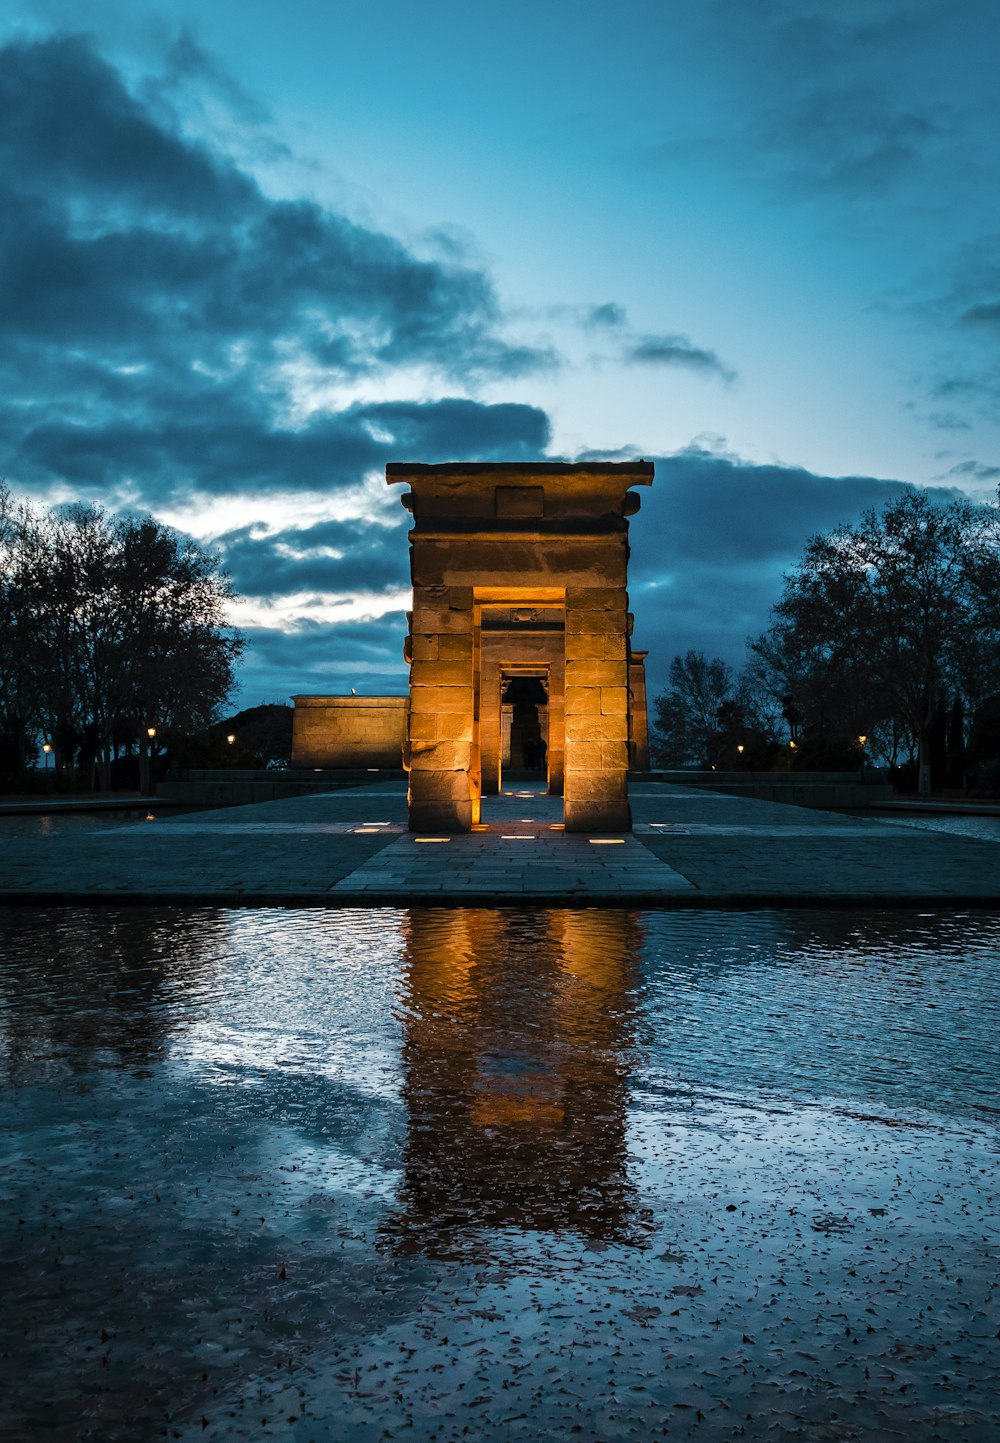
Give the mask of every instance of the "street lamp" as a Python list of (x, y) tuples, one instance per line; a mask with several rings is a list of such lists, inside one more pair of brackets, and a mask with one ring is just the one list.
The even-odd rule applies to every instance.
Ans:
[(156, 785), (155, 766), (155, 739), (157, 734), (157, 730), (155, 726), (149, 726), (146, 730), (147, 737), (149, 738), (149, 753), (150, 757), (149, 770), (149, 795), (155, 794)]
[(227, 743), (231, 746), (235, 743), (236, 738), (235, 734), (229, 733), (231, 734), (227, 734), (226, 739)]
[(42, 748), (45, 758), (45, 775), (46, 785), (49, 786), (49, 760), (52, 747), (50, 743), (44, 742)]

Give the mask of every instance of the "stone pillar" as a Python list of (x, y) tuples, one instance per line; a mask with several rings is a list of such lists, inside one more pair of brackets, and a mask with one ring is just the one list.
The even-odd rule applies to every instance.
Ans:
[(551, 666), (549, 674), (549, 701), (546, 711), (546, 726), (548, 789), (550, 795), (562, 795), (564, 791), (565, 753), (565, 724), (564, 717), (565, 665), (564, 656), (560, 656)]
[(548, 715), (549, 709), (547, 704), (538, 704), (537, 709), (541, 739), (545, 746), (545, 761), (543, 769), (547, 779), (548, 778), (549, 764), (548, 760), (549, 752), (549, 719)]
[(480, 668), (480, 683), (479, 716), (482, 795), (495, 795), (499, 792), (501, 749), (500, 673), (496, 660), (483, 657)]
[(541, 738), (545, 743), (547, 752), (548, 746), (548, 704), (538, 704), (537, 709)]
[(415, 589), (411, 639), (409, 786), (410, 825), (413, 830), (469, 830), (474, 820), (470, 779), (472, 761), (474, 696), (473, 675), (473, 619), (472, 588), (433, 585)]
[(650, 759), (645, 669), (646, 651), (630, 650), (629, 659), (630, 729), (630, 766), (632, 770), (645, 771), (650, 770)]
[(512, 729), (513, 711), (513, 704), (503, 703), (500, 708), (501, 720), (501, 761), (503, 767), (509, 767), (511, 762)]
[(566, 602), (565, 771), (565, 826), (567, 831), (626, 831), (631, 825), (627, 794), (628, 740), (628, 669), (626, 656), (627, 598), (624, 583), (624, 551), (622, 547), (620, 586), (567, 587)]

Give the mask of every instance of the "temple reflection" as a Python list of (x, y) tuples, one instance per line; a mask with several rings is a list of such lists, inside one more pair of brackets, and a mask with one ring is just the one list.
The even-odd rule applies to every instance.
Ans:
[(484, 1228), (574, 1232), (589, 1240), (629, 1241), (636, 1227), (634, 1196), (628, 1177), (626, 1127), (628, 1060), (633, 1024), (632, 979), (642, 939), (638, 915), (624, 912), (570, 911), (524, 914), (508, 910), (412, 910), (406, 924), (406, 959), (402, 999), (404, 1096), (408, 1116), (400, 1210), (388, 1226), (398, 1246), (442, 1255), (466, 1251)]

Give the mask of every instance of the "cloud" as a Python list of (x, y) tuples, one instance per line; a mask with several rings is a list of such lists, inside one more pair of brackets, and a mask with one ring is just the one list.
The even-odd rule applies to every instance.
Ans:
[[(745, 640), (767, 628), (771, 607), (780, 595), (783, 574), (797, 563), (810, 536), (856, 520), (867, 507), (878, 507), (913, 487), (899, 481), (865, 476), (827, 477), (796, 467), (754, 464), (694, 447), (656, 460), (653, 486), (643, 490), (641, 510), (630, 523), (629, 594), (635, 618), (635, 644), (650, 651), (648, 666), (652, 691), (662, 689), (671, 657), (693, 647), (740, 665), (744, 659)], [(957, 487), (930, 488), (931, 494), (945, 502), (963, 494)]]
[(667, 335), (648, 335), (637, 338), (628, 344), (623, 357), (628, 363), (657, 366), (678, 367), (701, 373), (714, 374), (730, 385), (736, 378), (736, 373), (722, 362), (714, 351), (694, 345), (687, 336), (679, 334)]
[(241, 666), (241, 682), (244, 697), (269, 697), (284, 701), (292, 694), (346, 694), (355, 686), (361, 695), (406, 694), (408, 678), (402, 652), (406, 626), (402, 610), (378, 618), (327, 625), (303, 624), (289, 631), (259, 628), (244, 629), (248, 648)]
[(990, 326), (1000, 326), (1000, 302), (979, 303), (964, 311), (960, 317), (961, 322), (975, 324), (986, 324)]
[(970, 459), (956, 464), (949, 468), (943, 477), (955, 477), (967, 480), (984, 481), (988, 482), (1000, 479), (1000, 466), (986, 464)]
[[(192, 110), (180, 116), (154, 95), (155, 85), (130, 87), (87, 37), (55, 35), (43, 40), (13, 40), (0, 49), (0, 104), (8, 121), (0, 129), (0, 315), (6, 339), (0, 362), (0, 468), (13, 483), (39, 490), (59, 485), (87, 492), (126, 492), (148, 504), (194, 492), (238, 493), (257, 486), (283, 490), (354, 483), (365, 471), (416, 447), (429, 458), (538, 454), (548, 440), (548, 419), (531, 406), (486, 406), (462, 397), (365, 405), (336, 403), (337, 390), (414, 371), (443, 385), (526, 376), (557, 364), (552, 350), (506, 339), (503, 313), (487, 272), (469, 264), (420, 257), (398, 240), (308, 199), (273, 199), (218, 143), (186, 133)], [(191, 88), (202, 75), (220, 89), (219, 75), (195, 46), (177, 42), (170, 63)], [(300, 425), (304, 386), (308, 388), (308, 419)]]
[(936, 411), (928, 414), (927, 421), (936, 429), (948, 431), (967, 430), (971, 429), (970, 423), (952, 411)]
[[(732, 100), (746, 118), (742, 125), (730, 125), (716, 139), (716, 148), (742, 171), (776, 187), (783, 196), (865, 198), (949, 171), (952, 175), (969, 160), (956, 138), (961, 119), (951, 97), (944, 99), (940, 87), (927, 80), (926, 53), (941, 54), (943, 70), (955, 41), (953, 18), (944, 0), (840, 0), (833, 6), (818, 0), (766, 0), (749, 8), (738, 0), (710, 0), (705, 24), (726, 37), (732, 68)], [(970, 0), (970, 5), (989, 21), (987, 4)]]
[(819, 90), (779, 107), (764, 109), (752, 127), (753, 141), (768, 157), (783, 188), (802, 193), (829, 191), (867, 195), (893, 185), (921, 169), (949, 136), (943, 120), (896, 103), (878, 88), (856, 84)]
[(549, 420), (539, 408), (513, 403), (483, 404), (456, 397), (427, 402), (359, 403), (333, 415), (319, 414), (304, 427), (292, 428), (268, 423), (254, 397), (238, 386), (166, 390), (135, 418), (111, 413), (101, 425), (48, 416), (25, 428), (6, 474), (42, 485), (64, 478), (79, 492), (101, 495), (117, 479), (137, 478), (139, 500), (148, 505), (167, 497), (175, 501), (195, 492), (236, 495), (262, 490), (270, 493), (343, 489), (392, 460), (533, 459), (543, 453), (549, 437)]
[(327, 520), (304, 528), (285, 528), (271, 531), (253, 523), (212, 538), (238, 593), (253, 598), (293, 596), (308, 592), (349, 596), (360, 591), (391, 592), (409, 585), (408, 553), (405, 526), (409, 519), (400, 507), (400, 524), (395, 527), (360, 521)]
[[(602, 335), (614, 345), (616, 358), (626, 364), (680, 368), (703, 374), (713, 374), (729, 384), (736, 380), (736, 372), (725, 364), (713, 350), (695, 345), (688, 336), (676, 333), (666, 334), (639, 333), (629, 327), (626, 309), (616, 302), (609, 302), (578, 308), (570, 312), (584, 331)], [(609, 358), (605, 355), (591, 356), (591, 362), (601, 365)]]
[[(902, 481), (866, 476), (828, 477), (797, 466), (759, 465), (694, 446), (656, 461), (653, 487), (642, 489), (640, 513), (630, 522), (630, 603), (635, 616), (635, 645), (649, 650), (650, 691), (663, 689), (671, 657), (693, 647), (741, 665), (747, 637), (765, 630), (785, 572), (797, 563), (810, 536), (829, 530), (912, 489)], [(406, 673), (401, 657), (408, 578), (407, 518), (400, 508), (398, 525), (349, 520), (271, 529), (248, 524), (216, 538), (237, 585), (249, 597), (273, 600), (274, 627), (251, 626), (244, 675), (246, 696), (270, 696), (284, 689), (319, 692), (358, 689), (368, 693), (406, 691)], [(964, 494), (959, 485), (929, 488), (943, 502)], [(344, 620), (330, 619), (330, 603), (344, 603)], [(961, 469), (953, 480), (967, 479), (971, 473)]]
[(583, 323), (585, 327), (594, 328), (621, 329), (627, 324), (627, 317), (625, 309), (617, 303), (609, 302), (590, 307), (584, 314)]

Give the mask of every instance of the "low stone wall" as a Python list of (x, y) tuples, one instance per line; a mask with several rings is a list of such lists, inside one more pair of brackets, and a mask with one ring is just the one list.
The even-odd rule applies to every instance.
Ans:
[(158, 784), (157, 795), (162, 798), (192, 806), (235, 806), (269, 801), (366, 785), (376, 781), (402, 780), (405, 774), (398, 765), (394, 768), (373, 768), (325, 769), (321, 768), (276, 770), (230, 769), (221, 770), (193, 769), (173, 773)]
[(355, 768), (401, 768), (404, 745), (406, 741), (409, 698), (404, 696), (380, 696), (376, 697), (299, 695), (292, 698), (294, 705), (291, 761), (293, 767)]
[(878, 807), (894, 797), (893, 787), (877, 772), (863, 774), (860, 770), (852, 772), (735, 772), (670, 770), (630, 773), (630, 780), (637, 784), (645, 780), (661, 781), (756, 799), (823, 809)]

